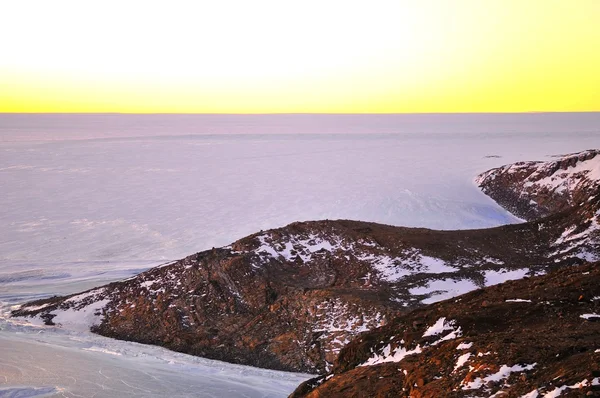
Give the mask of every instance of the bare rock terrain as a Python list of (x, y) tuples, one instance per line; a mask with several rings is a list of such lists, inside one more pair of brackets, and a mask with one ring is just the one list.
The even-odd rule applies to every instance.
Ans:
[(477, 185), (489, 196), (506, 209), (517, 216), (529, 221), (561, 212), (587, 200), (596, 192), (600, 183), (600, 150), (589, 150), (577, 153), (558, 156), (552, 161), (527, 161), (514, 163), (490, 170), (478, 176), (476, 180)]
[(515, 397), (600, 396), (600, 268), (598, 263), (581, 266), (566, 267), (545, 275), (509, 282), (479, 290), (416, 310), (392, 320), (385, 326), (360, 336), (342, 350), (331, 373), (304, 382), (291, 397)]

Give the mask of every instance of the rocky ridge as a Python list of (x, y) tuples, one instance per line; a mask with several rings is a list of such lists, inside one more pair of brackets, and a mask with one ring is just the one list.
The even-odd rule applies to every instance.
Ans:
[(545, 162), (520, 162), (487, 171), (476, 178), (477, 185), (488, 195), (514, 214), (527, 220), (539, 220), (541, 228), (549, 227), (562, 231), (561, 236), (551, 244), (555, 249), (551, 254), (555, 259), (562, 255), (592, 261), (597, 260), (600, 252), (600, 165), (600, 150), (589, 150), (578, 153), (558, 156), (556, 160)]
[[(133, 278), (67, 297), (57, 297), (28, 303), (12, 313), (55, 326), (79, 324), (105, 336), (165, 346), (171, 349), (205, 357), (269, 368), (319, 373), (329, 371), (342, 348), (360, 333), (382, 326), (411, 309), (504, 281), (542, 274), (554, 269), (600, 257), (597, 228), (600, 205), (597, 183), (582, 194), (569, 193), (572, 198), (581, 198), (578, 204), (541, 219), (526, 223), (482, 230), (437, 231), (344, 220), (294, 223), (282, 228), (261, 232), (242, 239), (226, 247), (205, 251), (147, 271)], [(484, 190), (503, 179), (487, 172), (478, 179)], [(576, 168), (592, 159), (585, 155), (572, 166)], [(505, 192), (515, 183), (515, 176), (506, 180)], [(538, 163), (539, 170), (547, 169), (547, 163)], [(588, 180), (595, 175), (587, 172)]]
[(599, 325), (600, 318), (599, 263), (571, 267), (566, 259), (595, 260), (599, 258), (598, 241), (600, 211), (599, 196), (600, 161), (599, 151), (586, 151), (549, 162), (523, 162), (494, 169), (480, 175), (476, 180), (479, 186), (494, 199), (517, 214), (534, 220), (521, 225), (534, 225), (540, 230), (562, 231), (557, 239), (547, 236), (550, 248), (549, 258), (562, 265), (542, 276), (528, 277), (479, 290), (419, 309), (391, 320), (385, 326), (360, 335), (342, 350), (331, 372), (302, 384), (294, 393), (293, 397), (385, 397), (390, 396), (409, 397), (517, 397), (526, 398), (572, 396), (600, 396)]
[(529, 221), (561, 212), (587, 200), (597, 191), (600, 184), (600, 150), (588, 150), (578, 153), (556, 156), (556, 160), (548, 161), (527, 161), (514, 163), (490, 170), (479, 175), (475, 180), (477, 185), (489, 196), (510, 212), (519, 217)]
[(418, 309), (390, 321), (387, 325), (356, 338), (342, 350), (332, 372), (303, 383), (291, 397), (518, 397), (524, 398), (570, 396), (600, 396), (600, 263), (562, 268), (549, 274), (505, 283), (468, 293), (459, 297)]

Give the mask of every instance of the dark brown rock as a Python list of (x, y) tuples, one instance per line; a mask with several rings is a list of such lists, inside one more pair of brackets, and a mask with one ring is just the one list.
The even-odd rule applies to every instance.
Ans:
[(577, 153), (559, 156), (557, 159), (545, 162), (539, 161), (519, 162), (493, 169), (481, 174), (477, 177), (476, 182), (484, 192), (506, 209), (519, 217), (530, 221), (564, 211), (588, 200), (597, 189), (600, 182), (594, 175), (594, 168), (598, 167), (600, 151), (594, 149)]
[[(353, 341), (342, 350), (332, 372), (300, 386), (291, 397), (359, 397), (382, 396), (411, 397), (444, 397), (495, 396), (519, 397), (537, 390), (540, 396), (559, 388), (564, 388), (560, 397), (581, 396), (600, 392), (600, 323), (589, 323), (580, 316), (587, 313), (600, 313), (600, 262), (581, 266), (569, 267), (527, 280), (511, 281), (432, 305), (395, 318), (387, 325), (363, 335)], [(379, 355), (384, 358), (401, 351), (385, 348), (388, 346), (410, 351), (420, 346), (420, 352), (415, 352), (399, 360), (363, 366)], [(583, 292), (599, 299), (581, 304), (564, 298)], [(443, 318), (447, 329), (438, 334), (426, 337), (428, 329), (438, 323)], [(425, 326), (416, 332), (412, 326), (414, 319), (427, 319)], [(504, 296), (532, 302), (505, 301)], [(484, 307), (478, 304), (482, 299), (494, 305)], [(561, 320), (558, 316), (558, 312), (565, 314)], [(461, 363), (460, 357), (469, 354)]]

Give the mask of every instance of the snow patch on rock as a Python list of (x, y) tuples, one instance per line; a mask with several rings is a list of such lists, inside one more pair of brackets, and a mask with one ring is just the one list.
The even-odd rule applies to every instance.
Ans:
[(422, 303), (429, 304), (447, 299), (475, 290), (479, 288), (471, 279), (460, 279), (448, 278), (446, 279), (434, 280), (429, 282), (424, 286), (415, 287), (408, 290), (411, 295), (429, 295), (429, 297), (421, 300)]
[(442, 333), (447, 330), (453, 330), (456, 328), (454, 327), (455, 321), (447, 321), (445, 317), (440, 317), (434, 324), (427, 329), (423, 335), (423, 337), (427, 337), (437, 335)]
[(390, 342), (382, 348), (377, 350), (368, 360), (357, 366), (370, 366), (388, 362), (399, 362), (407, 356), (421, 353), (428, 348), (436, 345), (444, 341), (450, 340), (462, 336), (462, 331), (460, 326), (458, 326), (454, 320), (448, 320), (444, 317), (441, 317), (431, 326), (424, 330), (423, 337), (431, 337), (443, 334), (447, 331), (451, 332), (431, 343), (418, 344), (413, 348), (404, 347), (405, 341), (401, 340), (399, 344), (394, 348)]
[(391, 344), (388, 344), (382, 349), (380, 354), (375, 354), (365, 362), (357, 366), (370, 366), (388, 362), (400, 362), (404, 358), (409, 355), (419, 354), (423, 351), (420, 345), (418, 345), (413, 349), (408, 349), (402, 346), (396, 347), (392, 352)]
[(542, 398), (555, 398), (560, 396), (564, 392), (569, 389), (577, 390), (583, 387), (592, 386), (596, 386), (600, 385), (600, 378), (595, 378), (590, 381), (586, 379), (573, 385), (564, 385), (556, 388), (546, 393)]
[(454, 368), (453, 371), (453, 372), (457, 372), (456, 371), (467, 363), (472, 354), (470, 353), (465, 353), (458, 358)]
[(586, 314), (580, 315), (580, 317), (586, 320), (594, 319), (596, 318), (600, 318), (600, 314), (590, 313), (592, 314)]
[(521, 269), (511, 270), (504, 269), (496, 270), (489, 270), (484, 272), (485, 282), (485, 286), (490, 286), (498, 284), (503, 283), (510, 280), (516, 280), (521, 279), (527, 275), (531, 271), (525, 267)]
[[(105, 297), (105, 288), (96, 289), (73, 296), (67, 299), (59, 306), (56, 309), (34, 315), (31, 320), (33, 324), (40, 325), (44, 324), (48, 318), (56, 325), (79, 331), (88, 331), (91, 327), (99, 325), (104, 318), (103, 312), (110, 300)], [(34, 307), (23, 306), (24, 309), (33, 311), (45, 308), (51, 306), (51, 303), (46, 305)]]
[(471, 348), (473, 344), (472, 342), (466, 343), (462, 342), (464, 343), (460, 343), (456, 348), (458, 350), (462, 350)]
[(468, 382), (463, 381), (463, 385), (462, 389), (465, 390), (479, 389), (484, 386), (489, 382), (498, 382), (506, 379), (513, 373), (523, 372), (526, 371), (531, 370), (538, 364), (535, 363), (527, 365), (521, 365), (517, 364), (510, 367), (506, 365), (502, 365), (497, 372), (482, 378), (480, 377), (476, 378), (472, 381)]
[(316, 234), (312, 233), (305, 237), (294, 235), (288, 237), (286, 241), (276, 241), (272, 235), (266, 233), (257, 237), (261, 245), (254, 251), (262, 257), (269, 256), (278, 259), (282, 259), (286, 261), (292, 261), (299, 256), (303, 262), (310, 262), (315, 254), (322, 251), (331, 253), (345, 248), (341, 245), (341, 238), (328, 238), (322, 237)]

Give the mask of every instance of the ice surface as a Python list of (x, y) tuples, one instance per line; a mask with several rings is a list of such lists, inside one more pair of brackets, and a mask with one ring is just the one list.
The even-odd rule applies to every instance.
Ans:
[(0, 387), (0, 397), (9, 398), (28, 398), (43, 397), (56, 396), (60, 391), (53, 387), (26, 387), (21, 386), (17, 387)]
[[(79, 116), (73, 119), (78, 131), (63, 119), (32, 119), (29, 124), (0, 115), (0, 164), (1, 208), (11, 210), (0, 213), (0, 264), (57, 263), (111, 261), (170, 261), (203, 249), (225, 245), (247, 234), (301, 220), (348, 218), (398, 225), (450, 229), (487, 227), (518, 221), (474, 187), (473, 176), (490, 168), (525, 159), (549, 159), (549, 155), (596, 147), (598, 136), (592, 133), (547, 133), (555, 127), (550, 123), (502, 131), (504, 120), (486, 120), (486, 125), (469, 125), (467, 117), (444, 125), (442, 117), (423, 118), (422, 123), (400, 118), (394, 129), (393, 119), (362, 116), (358, 133), (355, 118), (325, 119), (326, 128), (319, 132), (312, 117), (294, 118), (295, 132), (284, 120), (277, 123), (270, 119), (261, 124), (255, 117), (252, 122), (205, 119), (170, 119), (151, 125), (150, 118), (131, 116), (117, 123), (110, 117), (93, 116), (86, 125)], [(225, 130), (233, 134), (214, 134)], [(579, 124), (580, 115), (572, 121)]]
[[(225, 245), (248, 234), (302, 220), (347, 218), (398, 225), (448, 229), (477, 228), (519, 222), (478, 190), (472, 178), (485, 170), (520, 160), (546, 160), (551, 155), (597, 147), (600, 114), (510, 115), (279, 115), (275, 116), (179, 115), (4, 115), (0, 115), (0, 276), (0, 304), (4, 310), (28, 300), (83, 291), (110, 281), (127, 278), (148, 268), (209, 248)], [(19, 388), (13, 394), (39, 394), (57, 390), (56, 396), (115, 396), (115, 390), (133, 396), (285, 396), (306, 377), (210, 362), (136, 344), (106, 340), (85, 333), (19, 325), (0, 318), (0, 375), (0, 388)], [(414, 293), (438, 291), (429, 301), (439, 300), (476, 288), (471, 281), (441, 280)], [(449, 267), (440, 260), (422, 257), (425, 266), (440, 273)], [(382, 273), (391, 278), (401, 277), (390, 266), (382, 259)], [(309, 255), (321, 249), (332, 249), (324, 242), (316, 242)]]
[(174, 352), (158, 347), (109, 339), (86, 332), (46, 326), (33, 326), (22, 320), (10, 320), (0, 317), (0, 396), (102, 397), (108, 398), (129, 396), (138, 397), (285, 397), (310, 375), (272, 371), (208, 360)]

